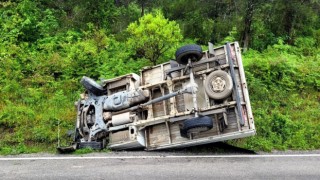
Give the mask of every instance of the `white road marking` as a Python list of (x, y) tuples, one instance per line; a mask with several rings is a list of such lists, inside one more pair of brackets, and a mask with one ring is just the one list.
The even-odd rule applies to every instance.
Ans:
[(72, 168), (83, 168), (83, 166), (72, 166)]
[(22, 157), (20, 158), (16, 157), (0, 158), (0, 161), (10, 161), (31, 160), (80, 160), (101, 159), (146, 159), (177, 158), (275, 158), (296, 157), (320, 157), (320, 154), (287, 154), (283, 155), (201, 155), (181, 156), (177, 156), (171, 155), (165, 156), (96, 156), (98, 157), (92, 156), (82, 156), (51, 157)]

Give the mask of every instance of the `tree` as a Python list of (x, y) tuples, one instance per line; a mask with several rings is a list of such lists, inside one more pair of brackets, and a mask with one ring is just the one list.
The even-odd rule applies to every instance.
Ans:
[(181, 32), (178, 24), (174, 21), (170, 21), (164, 17), (162, 13), (158, 11), (155, 15), (151, 14), (147, 14), (140, 18), (138, 22), (131, 23), (128, 27), (127, 30), (130, 35), (128, 39), (128, 44), (135, 50), (137, 57), (143, 57), (147, 59), (154, 65), (156, 65), (159, 58), (166, 52), (171, 48), (175, 46), (182, 38)]
[(241, 44), (243, 48), (244, 52), (245, 51), (247, 50), (249, 46), (249, 42), (251, 37), (251, 26), (253, 17), (254, 5), (255, 5), (254, 2), (256, 1), (252, 0), (249, 0), (247, 3), (247, 7), (246, 12), (244, 18), (244, 29), (242, 33), (241, 40)]

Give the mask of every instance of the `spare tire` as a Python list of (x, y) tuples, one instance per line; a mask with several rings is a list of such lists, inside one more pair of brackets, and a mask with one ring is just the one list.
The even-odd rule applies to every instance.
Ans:
[(183, 123), (182, 128), (180, 132), (181, 132), (181, 136), (186, 137), (188, 137), (190, 133), (198, 133), (210, 130), (213, 126), (213, 122), (212, 118), (211, 118), (207, 116), (199, 116), (201, 117), (197, 117), (185, 120)]
[(188, 64), (188, 60), (191, 59), (191, 61), (199, 61), (202, 57), (202, 50), (201, 46), (193, 44), (191, 45), (187, 45), (182, 47), (177, 50), (175, 54), (176, 58), (176, 60), (179, 64), (183, 64), (184, 65)]
[(83, 76), (80, 82), (86, 89), (87, 90), (95, 95), (99, 96), (104, 94), (105, 92), (106, 94), (106, 88), (105, 90), (102, 86), (92, 79), (88, 77), (84, 76)]
[(215, 100), (221, 100), (227, 98), (232, 92), (233, 85), (231, 77), (227, 72), (221, 70), (217, 70), (209, 74), (206, 78), (204, 86), (206, 92), (209, 97)]

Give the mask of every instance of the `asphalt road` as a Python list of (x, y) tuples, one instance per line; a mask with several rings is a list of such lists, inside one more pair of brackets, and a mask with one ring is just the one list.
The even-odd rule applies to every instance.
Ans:
[(265, 154), (261, 155), (253, 154), (223, 155), (196, 155), (188, 153), (184, 154), (165, 153), (135, 152), (131, 153), (124, 152), (120, 153), (96, 153), (84, 155), (57, 155), (43, 154), (15, 156), (8, 157), (4, 156), (0, 157), (0, 179), (78, 179), (126, 179), (130, 180), (139, 179), (153, 179), (157, 180), (184, 179), (225, 179), (223, 180), (235, 179), (239, 180), (248, 179), (320, 179), (320, 154)]

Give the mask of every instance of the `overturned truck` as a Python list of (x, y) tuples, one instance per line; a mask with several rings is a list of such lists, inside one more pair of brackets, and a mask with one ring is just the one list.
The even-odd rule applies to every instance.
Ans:
[[(199, 45), (187, 45), (180, 48), (176, 51), (176, 59), (156, 66), (143, 68), (140, 75), (133, 73), (107, 80), (102, 80), (100, 84), (88, 77), (83, 77), (81, 81), (86, 90), (77, 103), (77, 117), (74, 138), (73, 149), (88, 147), (96, 149), (108, 148), (117, 150), (137, 148), (143, 148), (147, 150), (153, 150), (191, 146), (246, 137), (255, 135), (255, 128), (242, 61), (240, 49), (238, 42), (227, 43), (223, 46), (215, 48), (209, 42), (209, 50), (203, 52)], [(65, 150), (60, 146), (61, 151)]]

